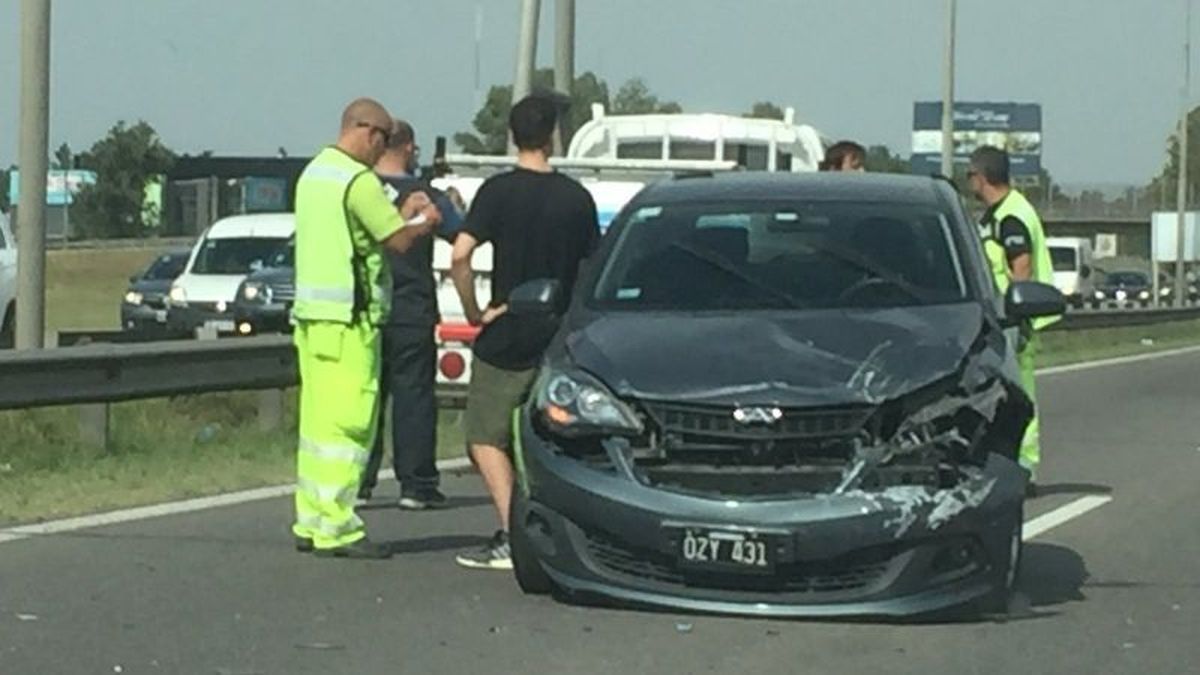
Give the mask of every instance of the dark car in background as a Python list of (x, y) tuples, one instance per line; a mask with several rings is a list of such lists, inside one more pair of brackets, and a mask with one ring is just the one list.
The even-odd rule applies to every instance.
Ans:
[[(624, 210), (583, 272), (527, 403), (518, 411), (514, 461), (517, 471), (510, 530), (515, 575), (522, 589), (689, 610), (775, 616), (920, 615), (950, 608), (1004, 609), (1019, 564), (1027, 473), (1017, 463), (1018, 447), (1033, 408), (1021, 386), (1011, 341), (1020, 320), (1064, 311), (1064, 297), (1051, 286), (1027, 282), (1013, 284), (1004, 300), (997, 298), (977, 235), (952, 187), (943, 180), (905, 176), (743, 174), (664, 181), (646, 188)], [(529, 317), (558, 311), (555, 282), (535, 281), (516, 289), (509, 297), (510, 314)]]
[(120, 311), (122, 330), (134, 332), (146, 332), (165, 333), (167, 324), (167, 309), (166, 302), (172, 283), (183, 271), (190, 255), (190, 250), (185, 249), (165, 253), (155, 258), (143, 272), (130, 278), (130, 284), (122, 300)]
[[(1098, 308), (1110, 307), (1119, 308), (1135, 306), (1148, 307), (1154, 304), (1154, 290), (1149, 273), (1135, 270), (1106, 272), (1102, 279), (1097, 282), (1092, 301), (1093, 307)], [(1160, 294), (1163, 299), (1170, 299), (1170, 283), (1165, 281), (1160, 286)]]
[(290, 323), (290, 314), (295, 295), (294, 240), (291, 240), (268, 260), (265, 268), (249, 274), (238, 288), (232, 310), (237, 331), (241, 335), (251, 335), (267, 333), (290, 333), (292, 329)]

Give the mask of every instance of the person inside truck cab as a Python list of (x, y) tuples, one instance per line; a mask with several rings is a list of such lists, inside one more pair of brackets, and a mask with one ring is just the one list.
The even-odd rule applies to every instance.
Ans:
[(847, 140), (842, 140), (829, 147), (826, 151), (824, 160), (819, 164), (819, 171), (840, 172), (865, 172), (866, 151), (863, 146), (855, 142)]

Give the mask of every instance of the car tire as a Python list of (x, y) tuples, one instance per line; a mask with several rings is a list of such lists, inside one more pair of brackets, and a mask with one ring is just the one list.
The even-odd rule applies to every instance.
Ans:
[[(543, 569), (534, 552), (521, 518), (517, 518), (511, 523), (509, 539), (514, 575), (519, 586), (524, 593), (531, 595), (544, 595), (555, 591), (555, 584)], [(517, 498), (515, 489), (510, 513), (514, 516), (519, 512), (516, 508)]]
[(999, 583), (990, 593), (982, 598), (979, 604), (979, 610), (982, 615), (1003, 615), (1008, 613), (1010, 600), (1012, 596), (1023, 556), (1023, 505), (1018, 505), (1006, 526), (1008, 545), (1008, 554), (998, 566), (996, 573)]

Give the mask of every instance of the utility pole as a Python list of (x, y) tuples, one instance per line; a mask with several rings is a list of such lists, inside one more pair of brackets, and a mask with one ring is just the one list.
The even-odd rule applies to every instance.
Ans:
[[(555, 63), (554, 78), (556, 91), (569, 101), (574, 80), (575, 62), (575, 0), (556, 0), (555, 13), (556, 26), (555, 43)], [(556, 139), (556, 153), (560, 156), (565, 154), (567, 140), (564, 133), (565, 115), (559, 115)]]
[(1184, 0), (1186, 7), (1184, 53), (1184, 72), (1181, 93), (1181, 111), (1179, 135), (1179, 157), (1177, 197), (1176, 257), (1174, 288), (1174, 304), (1181, 308), (1186, 302), (1185, 263), (1185, 221), (1187, 210), (1188, 144), (1188, 128), (1190, 88), (1190, 57), (1192, 4), (1191, 0)]
[(945, 46), (945, 54), (943, 92), (942, 127), (942, 162), (941, 171), (944, 176), (953, 179), (954, 175), (954, 119), (953, 115), (954, 101), (956, 10), (956, 0), (947, 0), (947, 30)]
[[(536, 53), (541, 0), (520, 0), (520, 30), (516, 62), (516, 69), (512, 97), (513, 105), (531, 93), (536, 60)], [(511, 154), (515, 154), (515, 147), (510, 137), (509, 148)]]
[(45, 300), (45, 227), (48, 153), (50, 0), (21, 0), (21, 58), (19, 166), (21, 177), (17, 219), (18, 259), (18, 276), (16, 318), (16, 348), (21, 349), (40, 349), (44, 346)]

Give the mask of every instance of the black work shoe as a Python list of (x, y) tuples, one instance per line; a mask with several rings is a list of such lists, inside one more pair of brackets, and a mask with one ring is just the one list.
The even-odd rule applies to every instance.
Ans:
[(511, 552), (508, 537), (508, 533), (502, 530), (498, 530), (488, 544), (479, 550), (458, 555), (455, 559), (459, 565), (471, 569), (502, 570), (513, 570)]
[(378, 560), (387, 559), (392, 556), (392, 551), (388, 546), (370, 541), (365, 538), (349, 544), (335, 548), (323, 549), (318, 548), (313, 551), (314, 555), (321, 557), (347, 558), (358, 559), (373, 559)]
[(372, 498), (373, 488), (364, 486), (359, 488), (356, 499), (356, 505), (360, 506), (369, 503)]
[(403, 490), (398, 503), (399, 508), (407, 510), (421, 510), (443, 508), (447, 503), (447, 497), (436, 488), (431, 487), (414, 490)]
[(306, 537), (294, 536), (294, 540), (295, 550), (302, 553), (311, 553), (314, 549), (313, 539)]

